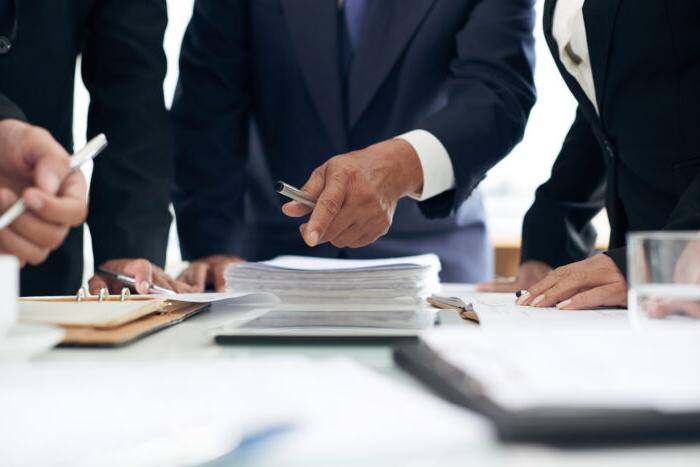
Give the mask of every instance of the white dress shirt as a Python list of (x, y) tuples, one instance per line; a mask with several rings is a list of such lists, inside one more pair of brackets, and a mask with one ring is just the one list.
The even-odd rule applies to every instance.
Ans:
[(583, 6), (586, 0), (558, 0), (555, 8), (553, 24), (553, 35), (558, 45), (559, 57), (568, 73), (575, 78), (598, 113), (598, 105), (589, 51), (588, 42), (583, 13)]

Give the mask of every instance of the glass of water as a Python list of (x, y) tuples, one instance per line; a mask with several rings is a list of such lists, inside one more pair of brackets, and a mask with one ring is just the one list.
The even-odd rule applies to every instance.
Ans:
[(689, 321), (694, 319), (700, 322), (700, 232), (641, 232), (629, 234), (627, 247), (629, 292), (628, 303), (630, 316), (634, 325), (662, 321)]

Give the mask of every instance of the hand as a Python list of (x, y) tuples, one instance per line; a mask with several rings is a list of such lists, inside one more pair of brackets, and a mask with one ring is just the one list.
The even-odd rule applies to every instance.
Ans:
[[(108, 261), (101, 265), (102, 268), (134, 277), (137, 285), (131, 289), (140, 294), (150, 294), (149, 289), (152, 284), (171, 289), (178, 293), (190, 293), (195, 291), (194, 288), (180, 281), (173, 279), (160, 268), (156, 266), (144, 259), (119, 259)], [(114, 278), (108, 277), (96, 272), (94, 276), (88, 282), (89, 289), (91, 294), (97, 294), (101, 288), (107, 288), (111, 294), (119, 293), (126, 285)]]
[(212, 287), (217, 292), (225, 292), (225, 287), (224, 270), (231, 264), (245, 262), (245, 260), (236, 256), (213, 255), (191, 262), (189, 266), (177, 279), (191, 286), (196, 292), (201, 292)]
[[(386, 233), (391, 225), (397, 201), (404, 196), (421, 191), (423, 183), (421, 166), (417, 154), (409, 142), (398, 139), (381, 142), (362, 150), (334, 157), (315, 170), (302, 189), (317, 198), (317, 204), (306, 224), (301, 225), (300, 230), (305, 242), (311, 247), (328, 242), (339, 248), (346, 247), (356, 248), (368, 245)], [(288, 202), (281, 210), (290, 217), (301, 217), (309, 213), (311, 209), (297, 202)]]
[(520, 297), (517, 302), (520, 305), (542, 307), (549, 307), (556, 306), (563, 310), (574, 310), (595, 308), (604, 306), (613, 307), (627, 307), (627, 284), (624, 276), (609, 256), (601, 253), (590, 258), (556, 269), (538, 283), (527, 289), (528, 293)]
[(699, 301), (687, 300), (661, 299), (650, 299), (640, 304), (640, 305), (650, 318), (655, 319), (664, 319), (672, 315), (683, 315), (697, 319), (700, 319), (700, 305)]
[(4, 212), (21, 196), (28, 210), (8, 227), (0, 231), (0, 253), (16, 255), (22, 264), (38, 264), (44, 261), (50, 252), (61, 245), (70, 227), (79, 225), (84, 221), (87, 210), (87, 186), (84, 176), (79, 171), (69, 175), (69, 156), (60, 144), (56, 142), (46, 130), (15, 120), (0, 120), (0, 211)]
[(478, 284), (476, 288), (477, 292), (500, 292), (505, 293), (522, 291), (527, 289), (543, 279), (553, 270), (550, 266), (542, 262), (536, 261), (527, 261), (520, 265), (518, 275), (514, 278), (498, 279), (492, 282)]

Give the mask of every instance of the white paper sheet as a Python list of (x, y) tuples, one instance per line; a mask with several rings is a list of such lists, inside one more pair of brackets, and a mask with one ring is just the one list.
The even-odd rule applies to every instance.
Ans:
[(544, 406), (651, 408), (667, 411), (700, 410), (700, 366), (697, 361), (700, 354), (700, 327), (674, 327), (643, 332), (630, 329), (582, 326), (576, 327), (501, 329), (495, 332), (467, 328), (431, 331), (423, 335), (424, 340), (448, 361), (481, 383), (485, 388), (485, 392), (503, 406), (515, 409)]
[(493, 329), (552, 326), (576, 327), (585, 326), (601, 326), (630, 327), (627, 310), (621, 309), (606, 309), (567, 311), (560, 310), (556, 308), (540, 308), (519, 306), (515, 304), (516, 298), (514, 294), (472, 293), (458, 298), (465, 306), (471, 306), (478, 316), (482, 327), (486, 329)]
[(322, 462), (315, 465), (334, 465), (332, 459), (375, 458), (379, 455), (390, 453), (410, 459), (415, 452), (441, 452), (491, 440), (492, 434), (487, 422), (418, 389), (386, 379), (347, 360), (312, 361), (304, 358), (271, 358), (213, 362), (200, 360), (66, 365), (0, 366), (0, 441), (0, 465), (107, 466), (136, 466), (195, 465), (233, 450), (243, 435), (272, 426), (292, 426), (292, 430), (268, 441), (260, 450), (269, 465), (307, 465), (311, 462)]

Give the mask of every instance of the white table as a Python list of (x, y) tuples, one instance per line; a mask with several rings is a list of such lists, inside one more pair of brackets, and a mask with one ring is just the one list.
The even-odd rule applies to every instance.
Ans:
[[(150, 360), (154, 358), (167, 359), (235, 359), (245, 357), (298, 354), (310, 358), (347, 357), (402, 384), (421, 386), (417, 382), (394, 365), (390, 346), (344, 346), (301, 347), (293, 346), (217, 346), (206, 332), (213, 327), (225, 324), (238, 317), (244, 310), (220, 313), (204, 313), (174, 327), (170, 328), (120, 349), (55, 349), (37, 359), (46, 362), (94, 362)], [(422, 458), (400, 459), (379, 459), (372, 465), (441, 466), (536, 466), (541, 467), (567, 465), (580, 466), (627, 466), (700, 466), (700, 444), (649, 448), (589, 450), (560, 450), (536, 446), (509, 446), (493, 443), (474, 446), (465, 442), (464, 452), (439, 452), (431, 453)], [(441, 325), (452, 326), (472, 325), (463, 321), (453, 312), (441, 312)], [(237, 465), (256, 466), (270, 465), (265, 454), (259, 454), (250, 459), (238, 460)], [(465, 286), (449, 285), (444, 288), (443, 293), (448, 295), (456, 293)], [(318, 465), (349, 465), (336, 458)], [(275, 466), (279, 459), (279, 453), (275, 453)]]

